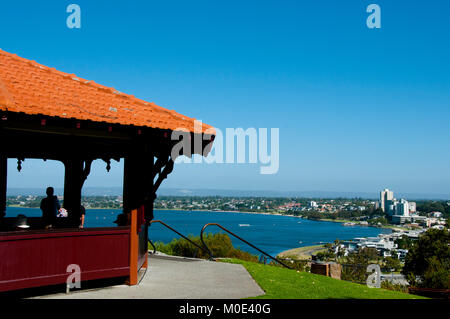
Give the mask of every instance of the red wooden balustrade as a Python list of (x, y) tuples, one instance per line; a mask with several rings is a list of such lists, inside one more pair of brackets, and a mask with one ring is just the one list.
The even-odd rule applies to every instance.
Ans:
[(28, 288), (66, 283), (68, 277), (73, 272), (67, 272), (68, 265), (75, 264), (79, 266), (81, 271), (81, 281), (119, 277), (129, 277), (128, 284), (133, 285), (138, 284), (138, 273), (141, 268), (147, 268), (147, 227), (142, 222), (143, 209), (131, 211), (131, 225), (119, 227), (101, 228), (39, 230), (27, 230), (0, 232), (0, 292)]

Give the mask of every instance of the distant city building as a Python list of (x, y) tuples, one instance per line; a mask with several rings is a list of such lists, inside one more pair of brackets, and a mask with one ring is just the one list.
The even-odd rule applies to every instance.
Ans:
[(387, 213), (389, 203), (388, 202), (393, 200), (394, 198), (394, 193), (388, 189), (386, 189), (380, 192), (380, 207), (383, 211)]
[(426, 225), (427, 219), (428, 218), (424, 216), (414, 215), (405, 216), (401, 215), (394, 215), (390, 217), (393, 224), (398, 224), (412, 223)]
[(442, 216), (442, 213), (440, 212), (432, 212), (430, 213), (432, 217), (439, 218), (443, 217)]
[(310, 201), (309, 206), (311, 208), (318, 208), (318, 206), (317, 202), (313, 201)]
[(386, 189), (380, 192), (380, 198), (378, 207), (380, 208), (387, 214), (391, 221), (398, 223), (402, 223), (406, 221), (406, 217), (412, 217), (415, 212), (416, 214), (416, 208), (417, 206), (415, 202), (408, 202), (407, 200), (403, 199), (398, 200), (394, 198), (394, 193), (388, 189)]
[(416, 212), (416, 202), (409, 202), (409, 211), (411, 214)]
[(398, 203), (396, 199), (392, 199), (394, 200), (386, 200), (385, 203), (385, 213), (389, 215), (390, 216), (395, 215), (395, 211), (397, 203)]
[[(435, 215), (440, 217), (430, 217), (426, 219), (426, 225), (427, 227), (431, 227), (433, 225), (439, 225), (444, 226), (446, 221), (440, 218), (441, 214), (440, 212), (434, 212), (438, 215)], [(431, 216), (435, 216), (432, 212), (431, 215)]]
[(394, 209), (395, 215), (404, 216), (409, 216), (410, 214), (410, 209), (409, 202), (403, 199), (401, 199), (400, 202), (397, 202)]

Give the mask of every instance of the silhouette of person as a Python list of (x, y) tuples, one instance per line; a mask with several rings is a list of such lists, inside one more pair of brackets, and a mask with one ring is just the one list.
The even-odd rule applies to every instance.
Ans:
[(128, 216), (124, 213), (120, 213), (122, 214), (117, 215), (117, 217), (115, 221), (112, 223), (116, 223), (118, 227), (119, 226), (124, 226), (128, 225)]
[(44, 225), (46, 229), (50, 228), (52, 227), (54, 223), (59, 210), (61, 208), (57, 196), (54, 196), (54, 188), (52, 187), (48, 187), (46, 191), (47, 197), (41, 200), (40, 208), (42, 211), (42, 216)]

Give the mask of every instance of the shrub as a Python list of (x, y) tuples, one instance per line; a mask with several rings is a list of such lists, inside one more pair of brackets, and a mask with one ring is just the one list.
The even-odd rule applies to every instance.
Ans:
[(365, 284), (367, 280), (368, 275), (367, 270), (367, 265), (351, 264), (343, 264), (342, 266), (341, 277), (342, 280), (349, 281), (357, 283)]
[(320, 261), (334, 261), (336, 258), (335, 254), (332, 251), (328, 250), (326, 251), (322, 251), (315, 254), (317, 255), (314, 255), (314, 259)]
[(399, 284), (394, 284), (388, 281), (382, 281), (381, 284), (381, 288), (405, 293), (409, 293), (408, 288), (408, 286)]
[[(233, 247), (230, 237), (226, 234), (222, 233), (211, 234), (213, 233), (207, 233), (204, 237), (205, 244), (209, 247), (214, 257), (238, 258), (238, 259), (257, 262), (258, 261), (258, 257), (249, 253)], [(166, 254), (187, 257), (193, 257), (207, 259), (209, 258), (209, 254), (205, 251), (197, 247), (182, 237), (178, 239), (174, 239), (169, 243), (156, 242), (155, 246), (157, 250)], [(203, 246), (199, 236), (188, 235), (188, 238), (202, 248)]]

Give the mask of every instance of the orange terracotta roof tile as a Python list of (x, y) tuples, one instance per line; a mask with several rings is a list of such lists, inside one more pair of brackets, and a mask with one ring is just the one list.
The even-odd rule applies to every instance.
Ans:
[[(12, 112), (20, 112), (32, 115), (42, 115), (63, 118), (70, 118), (125, 125), (173, 130), (183, 129), (194, 133), (194, 119), (134, 97), (116, 90), (79, 77), (74, 74), (69, 74), (39, 64), (35, 62), (4, 51), (0, 49), (0, 110)], [(210, 125), (202, 124), (202, 132), (208, 129), (208, 133), (216, 134), (214, 130)]]

